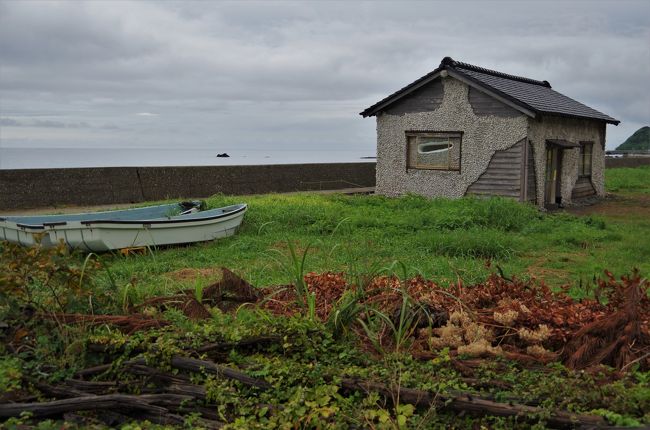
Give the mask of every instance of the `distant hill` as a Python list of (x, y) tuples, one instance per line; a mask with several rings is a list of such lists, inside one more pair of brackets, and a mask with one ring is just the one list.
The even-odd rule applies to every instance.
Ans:
[(624, 142), (615, 149), (617, 150), (650, 150), (650, 126), (644, 126), (638, 130), (632, 135)]

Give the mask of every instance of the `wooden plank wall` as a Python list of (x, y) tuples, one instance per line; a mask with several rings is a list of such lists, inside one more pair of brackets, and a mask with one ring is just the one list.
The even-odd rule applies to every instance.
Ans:
[(485, 172), (472, 184), (467, 189), (466, 194), (483, 195), (493, 195), (520, 198), (522, 189), (522, 158), (524, 150), (525, 138), (508, 149), (495, 152)]
[(577, 199), (597, 194), (591, 182), (591, 177), (579, 177), (572, 191), (572, 199)]
[(441, 104), (444, 96), (442, 83), (440, 79), (436, 80), (421, 87), (401, 99), (384, 111), (388, 114), (395, 115), (401, 115), (406, 113), (423, 112), (433, 111), (438, 108)]
[(494, 98), (470, 86), (469, 91), (469, 101), (475, 114), (481, 116), (492, 115), (502, 117), (516, 117), (523, 114), (508, 106)]

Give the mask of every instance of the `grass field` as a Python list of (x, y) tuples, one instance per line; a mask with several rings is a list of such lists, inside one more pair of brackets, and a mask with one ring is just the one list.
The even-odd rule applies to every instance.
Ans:
[[(601, 420), (598, 425), (640, 426), (650, 424), (650, 372), (640, 367), (643, 356), (618, 371), (601, 365), (574, 372), (560, 364), (561, 351), (546, 361), (517, 360), (517, 351), (558, 351), (541, 322), (556, 318), (572, 337), (581, 325), (565, 323), (583, 313), (583, 324), (604, 315), (605, 305), (554, 298), (535, 282), (504, 281), (508, 278), (539, 280), (578, 299), (593, 297), (596, 280), (608, 269), (617, 278), (638, 269), (646, 277), (650, 270), (650, 168), (607, 170), (607, 189), (614, 194), (596, 205), (549, 213), (506, 199), (426, 199), (415, 196), (401, 197), (294, 194), (235, 197), (213, 196), (206, 201), (211, 208), (245, 201), (250, 207), (240, 231), (233, 237), (211, 243), (155, 250), (141, 255), (87, 255), (0, 246), (0, 428), (215, 428), (227, 423), (227, 428), (363, 428), (386, 429), (469, 428), (545, 428), (562, 425), (563, 419)], [(4, 420), (12, 403), (76, 397), (89, 392), (94, 395), (117, 392), (130, 395), (166, 393), (155, 414), (138, 414), (126, 407), (105, 415), (98, 411), (30, 419), (29, 414)], [(208, 297), (208, 285), (221, 278), (220, 267), (229, 268), (257, 287), (288, 286), (266, 290), (263, 305), (226, 309)], [(434, 298), (460, 311), (460, 322), (437, 329), (419, 327), (419, 305), (413, 294)], [(342, 276), (321, 275), (319, 295), (302, 285), (306, 273), (342, 272)], [(244, 372), (254, 382), (236, 380), (205, 368), (216, 364)], [(397, 288), (389, 287), (380, 292), (366, 280), (378, 274), (395, 276)], [(496, 409), (474, 414), (458, 413), (475, 396)], [(463, 331), (463, 345), (433, 347), (433, 331), (442, 329), (438, 343)], [(190, 318), (184, 303), (206, 303), (207, 315), (198, 320)], [(432, 295), (422, 279), (407, 289), (406, 280), (418, 275), (448, 289)], [(417, 389), (432, 397), (427, 404), (410, 399), (402, 388)], [(474, 291), (488, 291), (488, 296), (478, 300), (489, 311), (468, 308)], [(206, 360), (192, 371), (179, 367), (178, 358)], [(77, 371), (106, 363), (107, 367), (82, 381)], [(163, 327), (144, 330), (129, 324), (164, 321)], [(352, 288), (327, 297), (342, 285), (366, 285), (366, 291)], [(505, 299), (488, 300), (500, 285), (506, 287)], [(140, 373), (133, 373), (128, 361), (141, 358)], [(522, 316), (516, 326), (508, 312), (517, 307)], [(274, 313), (270, 310), (283, 300), (289, 311)], [(611, 329), (614, 341), (627, 332), (617, 326)], [(378, 382), (383, 388), (354, 385), (367, 380)], [(146, 301), (154, 296), (164, 296), (164, 306)], [(508, 407), (527, 412), (507, 417)], [(119, 318), (97, 323), (92, 318)], [(331, 307), (329, 317), (317, 313)], [(621, 299), (610, 295), (614, 306)], [(418, 338), (428, 340), (417, 348)]]
[(614, 192), (630, 192), (647, 194), (650, 193), (650, 186), (648, 182), (650, 174), (650, 166), (642, 166), (637, 168), (619, 168), (606, 170), (606, 177), (607, 191)]
[(586, 208), (579, 217), (569, 213), (540, 213), (536, 208), (506, 199), (427, 199), (411, 195), (396, 199), (377, 196), (358, 196), (303, 194), (266, 195), (238, 197), (215, 196), (206, 200), (211, 208), (245, 201), (250, 206), (243, 225), (237, 236), (213, 243), (155, 251), (154, 256), (103, 257), (121, 286), (134, 281), (145, 294), (168, 292), (187, 286), (169, 273), (186, 268), (206, 269), (224, 266), (239, 272), (254, 285), (263, 286), (290, 282), (283, 264), (289, 256), (288, 241), (295, 245), (300, 254), (307, 249), (306, 270), (320, 272), (328, 270), (356, 274), (375, 271), (397, 260), (405, 264), (411, 275), (419, 274), (442, 283), (456, 281), (459, 277), (469, 284), (484, 279), (489, 272), (485, 262), (490, 260), (507, 274), (523, 278), (534, 276), (543, 279), (551, 286), (571, 285), (573, 293), (578, 296), (587, 292), (590, 285), (607, 270), (619, 276), (638, 268), (643, 273), (650, 273), (650, 240), (639, 240), (650, 235), (650, 213), (645, 196), (650, 190), (650, 169), (615, 169), (607, 172), (608, 190), (616, 190), (621, 196), (605, 203), (612, 209), (600, 214), (596, 208)]

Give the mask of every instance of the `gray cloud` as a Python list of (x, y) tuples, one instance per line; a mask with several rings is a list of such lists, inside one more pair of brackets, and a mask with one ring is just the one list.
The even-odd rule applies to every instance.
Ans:
[(118, 129), (115, 125), (109, 124), (97, 127), (90, 124), (84, 121), (76, 122), (66, 122), (54, 120), (40, 119), (18, 120), (11, 118), (0, 118), (0, 126), (19, 127), (42, 128), (76, 129), (87, 128)]
[(21, 125), (20, 122), (10, 118), (0, 118), (0, 126), (19, 126)]
[[(650, 99), (647, 80), (650, 69), (650, 6), (646, 1), (558, 2), (286, 2), (21, 2), (0, 0), (0, 113), (4, 118), (0, 126), (17, 126), (3, 121), (15, 121), (33, 128), (56, 127), (86, 133), (73, 144), (91, 146), (117, 144), (176, 147), (215, 145), (248, 148), (270, 145), (280, 150), (303, 149), (311, 145), (343, 151), (353, 149), (374, 152), (375, 122), (358, 116), (359, 111), (436, 67), (443, 56), (515, 74), (549, 80), (555, 89), (623, 121), (622, 126), (608, 128), (610, 146), (614, 146), (650, 119)], [(27, 129), (24, 135), (12, 135), (16, 142), (34, 138), (47, 145), (47, 135), (31, 136)], [(157, 113), (156, 118), (136, 113)]]

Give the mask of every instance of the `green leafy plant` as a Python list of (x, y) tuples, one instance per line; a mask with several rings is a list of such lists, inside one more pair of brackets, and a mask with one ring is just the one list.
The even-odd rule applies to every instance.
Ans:
[(408, 278), (408, 269), (403, 262), (397, 261), (384, 270), (394, 275), (394, 268), (398, 267), (402, 274), (399, 291), (401, 298), (401, 304), (395, 315), (391, 316), (375, 308), (368, 308), (366, 311), (367, 319), (375, 324), (369, 323), (359, 318), (357, 320), (364, 330), (378, 352), (385, 352), (381, 340), (385, 328), (387, 328), (392, 336), (393, 351), (398, 352), (404, 350), (408, 345), (409, 339), (417, 328), (417, 326), (423, 316), (429, 320), (428, 310), (418, 302), (413, 299), (408, 292), (406, 281)]
[(202, 303), (203, 299), (203, 294), (205, 286), (202, 280), (197, 278), (194, 282), (194, 297), (198, 303)]
[(23, 374), (20, 360), (14, 357), (4, 357), (0, 356), (0, 393), (6, 393), (21, 387), (21, 379)]
[(306, 296), (306, 301), (307, 303), (309, 320), (312, 322), (316, 321), (317, 317), (316, 316), (316, 294), (313, 292), (308, 292)]
[(306, 260), (310, 249), (312, 248), (315, 242), (310, 242), (300, 256), (297, 252), (293, 242), (289, 240), (286, 240), (287, 247), (289, 252), (288, 257), (278, 250), (272, 250), (281, 256), (279, 257), (272, 257), (276, 260), (289, 276), (297, 297), (301, 303), (306, 303), (308, 299), (308, 287), (304, 280)]
[(346, 291), (333, 307), (330, 313), (326, 324), (336, 338), (348, 332), (350, 326), (356, 322), (358, 317), (364, 310), (365, 306), (360, 303), (365, 297), (365, 293), (363, 288), (355, 288)]
[(85, 298), (91, 294), (90, 287), (92, 276), (89, 272), (94, 272), (101, 266), (99, 262), (87, 258), (80, 268), (77, 256), (70, 253), (64, 244), (49, 248), (44, 247), (39, 244), (32, 247), (24, 247), (10, 243), (4, 243), (0, 252), (0, 289), (0, 303), (7, 311), (15, 314), (25, 307), (30, 306), (47, 313), (56, 312), (68, 312), (85, 305)]

